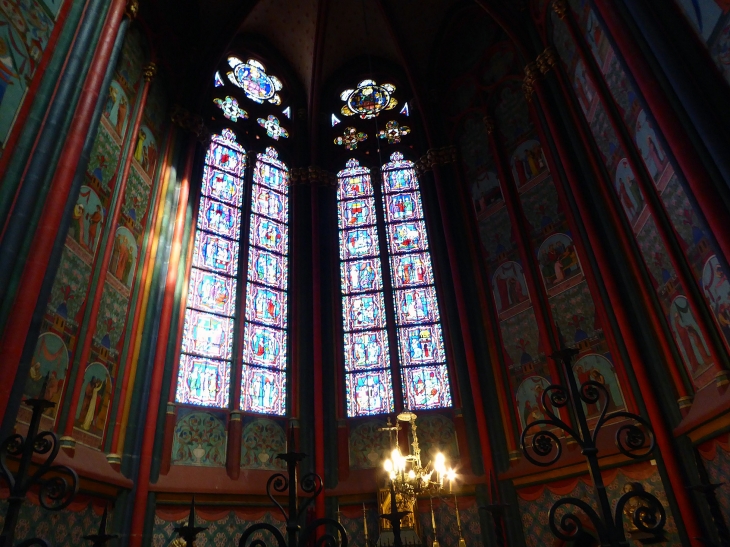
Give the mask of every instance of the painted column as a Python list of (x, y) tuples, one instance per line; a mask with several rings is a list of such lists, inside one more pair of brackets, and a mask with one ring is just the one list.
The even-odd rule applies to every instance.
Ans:
[[(320, 214), (319, 210), (320, 190), (320, 180), (316, 179), (312, 181), (311, 194), (311, 213), (312, 231), (311, 235), (312, 255), (312, 265), (313, 361), (314, 438), (315, 450), (315, 471), (324, 481), (325, 473), (324, 411), (322, 361), (323, 357), (322, 336), (322, 308), (321, 267)], [(315, 499), (315, 506), (316, 518), (325, 518), (325, 496), (321, 495)]]
[[(621, 332), (630, 354), (640, 356), (631, 363), (654, 431), (657, 445), (667, 469), (667, 473), (688, 535), (692, 540), (692, 545), (698, 547), (703, 543), (699, 540), (703, 535), (692, 500), (686, 488), (687, 482), (674, 446), (672, 432), (654, 390), (654, 384), (650, 374), (641, 358), (640, 344), (630, 326), (631, 322), (628, 311), (623, 303), (624, 296), (621, 288), (612, 275), (606, 275), (604, 280)], [(597, 224), (592, 214), (588, 199), (581, 187), (583, 180), (570, 161), (563, 162), (568, 174), (568, 181), (585, 224), (599, 266), (610, 273), (612, 257), (607, 254), (600, 241), (601, 228)], [(572, 154), (569, 143), (565, 143), (558, 129), (560, 125), (552, 108), (542, 83), (538, 79), (531, 82), (551, 128), (553, 128), (554, 141), (562, 158), (570, 158)], [(574, 105), (571, 105), (572, 117), (576, 121)], [(583, 142), (588, 142), (588, 135), (582, 134)], [(655, 315), (649, 308), (648, 316)]]
[[(113, 247), (109, 242), (104, 248), (99, 265), (95, 264), (94, 270), (99, 272), (94, 292), (90, 294), (86, 306), (91, 306), (89, 314), (84, 318), (87, 326), (80, 352), (75, 380), (63, 436), (71, 437), (73, 433), (74, 421), (74, 410), (78, 405), (84, 378), (83, 372), (86, 368), (91, 352), (94, 330), (97, 323), (101, 301), (112, 253)], [(130, 147), (122, 171), (115, 189), (116, 195), (112, 215), (108, 217), (106, 227), (107, 233), (112, 234), (118, 224), (131, 165), (134, 148)], [(155, 63), (150, 63), (143, 68), (145, 82), (139, 102), (139, 106), (130, 135), (138, 135), (146, 101), (152, 79), (156, 73), (156, 67)]]
[(146, 518), (150, 476), (157, 425), (157, 421), (168, 343), (170, 335), (176, 284), (187, 211), (189, 191), (196, 142), (191, 136), (184, 171), (180, 186), (177, 210), (169, 258), (162, 309), (159, 319), (160, 328), (155, 343), (155, 349), (148, 403), (144, 413), (145, 424), (140, 452), (139, 471), (137, 479), (130, 535), (130, 547), (142, 547)]
[(673, 154), (708, 224), (719, 247), (726, 258), (730, 258), (730, 232), (727, 228), (728, 209), (726, 196), (723, 196), (716, 186), (720, 174), (712, 172), (705, 164), (697, 148), (688, 145), (687, 133), (664, 90), (657, 83), (650, 65), (642, 56), (634, 53), (640, 49), (618, 14), (613, 3), (602, 0), (595, 0), (593, 3), (603, 20), (638, 88), (651, 107), (651, 111)]
[(76, 109), (59, 164), (43, 209), (42, 222), (37, 228), (14, 303), (13, 321), (8, 323), (0, 341), (0, 352), (3, 356), (4, 366), (0, 368), (0, 414), (4, 414), (23, 349), (25, 339), (42, 286), (44, 276), (63, 217), (65, 207), (85, 140), (102, 87), (107, 67), (114, 49), (114, 44), (124, 12), (125, 0), (113, 0), (88, 76), (85, 81), (80, 101)]

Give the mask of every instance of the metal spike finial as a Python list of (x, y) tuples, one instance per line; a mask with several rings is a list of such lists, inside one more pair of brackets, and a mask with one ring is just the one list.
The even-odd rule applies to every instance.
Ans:
[(118, 537), (118, 534), (107, 534), (106, 531), (108, 512), (108, 507), (105, 505), (99, 528), (98, 533), (85, 536), (82, 538), (92, 542), (93, 547), (102, 547), (110, 540)]

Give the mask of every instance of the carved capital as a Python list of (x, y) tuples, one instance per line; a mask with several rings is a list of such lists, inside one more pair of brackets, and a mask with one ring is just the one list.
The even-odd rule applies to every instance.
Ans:
[(171, 116), (171, 121), (183, 129), (192, 133), (202, 142), (207, 142), (210, 138), (210, 131), (205, 125), (202, 117), (198, 115), (193, 114), (183, 107), (177, 104), (173, 106)]
[(428, 150), (426, 155), (422, 156), (415, 164), (415, 168), (417, 173), (421, 174), (432, 169), (434, 166), (447, 164), (457, 161), (457, 151), (454, 145), (441, 148), (436, 148)]
[(565, 19), (568, 13), (570, 8), (568, 4), (567, 0), (554, 0), (552, 5), (553, 9), (560, 19)]
[(125, 10), (125, 14), (130, 20), (134, 20), (136, 18), (139, 8), (139, 0), (127, 0)]
[(143, 74), (145, 81), (149, 82), (153, 79), (157, 72), (157, 66), (153, 61), (143, 67)]
[(550, 70), (556, 66), (557, 60), (557, 54), (552, 46), (548, 46), (541, 54), (537, 56), (536, 63), (539, 69), (542, 74), (547, 74)]
[(531, 101), (535, 86), (535, 84), (542, 74), (536, 62), (529, 62), (524, 69), (525, 75), (523, 83), (523, 90), (528, 101)]
[(494, 118), (492, 118), (488, 113), (485, 117), (484, 115), (483, 121), (487, 131), (490, 135), (494, 134), (494, 133), (496, 129), (496, 124)]
[(306, 185), (336, 188), (337, 184), (337, 176), (316, 166), (308, 166), (310, 167), (292, 168), (290, 172), (290, 180), (292, 185)]

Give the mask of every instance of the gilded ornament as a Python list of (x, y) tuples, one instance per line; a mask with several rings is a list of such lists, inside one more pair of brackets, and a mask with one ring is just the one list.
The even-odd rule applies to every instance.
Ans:
[(157, 66), (153, 61), (143, 67), (143, 74), (145, 81), (149, 82), (153, 79), (157, 72)]
[(564, 19), (567, 16), (569, 8), (567, 0), (554, 0), (553, 5), (553, 9), (560, 19)]
[(138, 0), (128, 0), (126, 4), (125, 10), (125, 14), (130, 20), (134, 20), (136, 18), (139, 8), (139, 4)]
[(487, 130), (488, 134), (492, 135), (496, 129), (496, 125), (494, 120), (490, 115), (486, 115), (483, 119), (484, 124)]

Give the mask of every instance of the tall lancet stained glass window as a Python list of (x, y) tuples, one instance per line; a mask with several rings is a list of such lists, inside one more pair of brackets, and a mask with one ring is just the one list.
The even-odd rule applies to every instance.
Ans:
[(246, 157), (245, 150), (237, 143), (235, 133), (225, 129), (221, 135), (214, 135), (206, 155), (194, 245), (194, 252), (189, 285), (176, 395), (177, 403), (227, 408), (229, 400), (234, 324), (236, 312), (236, 286)]
[(380, 253), (376, 223), (375, 201), (369, 169), (360, 166), (357, 160), (352, 159), (347, 162), (347, 168), (338, 173), (338, 205), (344, 338), (347, 404), (348, 417), (388, 413), (394, 410), (388, 339), (386, 321)]
[(439, 309), (418, 180), (413, 163), (404, 159), (402, 153), (396, 152), (382, 168), (382, 190), (391, 277), (393, 288), (401, 376), (406, 407), (413, 410), (447, 407), (452, 405), (448, 370), (445, 356)]
[(243, 337), (243, 366), (241, 388), (241, 408), (247, 411), (279, 415), (285, 414), (286, 406), (287, 315), (288, 259), (288, 201), (289, 171), (286, 165), (280, 161), (275, 148), (267, 148), (265, 154), (258, 154), (253, 176), (251, 211), (249, 234), (248, 277), (246, 292), (245, 319)]

